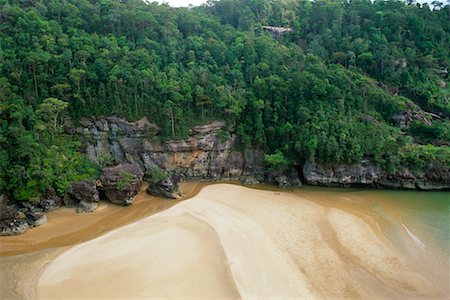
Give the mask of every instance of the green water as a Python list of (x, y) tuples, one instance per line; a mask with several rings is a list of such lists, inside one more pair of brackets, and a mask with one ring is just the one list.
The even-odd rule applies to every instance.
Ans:
[(448, 266), (449, 262), (450, 248), (450, 192), (424, 192), (402, 191), (380, 191), (380, 193), (386, 200), (380, 203), (381, 207), (387, 200), (398, 211), (400, 219), (404, 227), (406, 227), (411, 238), (419, 247), (433, 255), (440, 262)]
[(390, 240), (401, 251), (420, 260), (427, 259), (434, 265), (448, 269), (450, 257), (450, 192), (432, 192), (410, 191), (330, 188), (318, 187), (305, 187), (296, 192), (309, 199), (326, 205), (353, 211), (373, 225), (376, 230)]

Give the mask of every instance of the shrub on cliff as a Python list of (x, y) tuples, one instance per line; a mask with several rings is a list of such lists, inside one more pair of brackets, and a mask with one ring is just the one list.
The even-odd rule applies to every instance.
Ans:
[(171, 172), (167, 170), (163, 170), (160, 168), (156, 166), (151, 169), (151, 175), (149, 180), (148, 180), (150, 184), (154, 184), (167, 178), (172, 176), (172, 172)]
[(265, 155), (265, 162), (267, 163), (268, 167), (269, 170), (275, 172), (281, 172), (279, 173), (286, 171), (289, 166), (289, 162), (285, 157), (283, 153), (279, 150), (276, 150), (273, 154)]

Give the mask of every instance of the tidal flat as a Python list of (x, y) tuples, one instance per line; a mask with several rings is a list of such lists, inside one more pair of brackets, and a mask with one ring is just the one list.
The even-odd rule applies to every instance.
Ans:
[(104, 204), (94, 213), (82, 215), (63, 209), (49, 214), (49, 224), (31, 230), (21, 236), (1, 238), (1, 259), (2, 278), (0, 287), (2, 299), (97, 298), (200, 298), (309, 298), (445, 299), (449, 299), (449, 222), (450, 204), (448, 192), (419, 192), (307, 187), (291, 190), (278, 190), (269, 186), (245, 187), (233, 184), (183, 183), (182, 189), (188, 200), (172, 201), (148, 196), (143, 189), (135, 205), (125, 208)]

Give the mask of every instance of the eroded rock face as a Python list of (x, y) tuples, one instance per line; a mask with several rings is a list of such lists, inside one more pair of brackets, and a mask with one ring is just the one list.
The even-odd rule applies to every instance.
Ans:
[(101, 188), (108, 200), (115, 204), (122, 205), (129, 205), (133, 203), (136, 196), (140, 191), (142, 184), (142, 179), (144, 175), (143, 171), (139, 165), (140, 164), (122, 164), (112, 167), (103, 169), (100, 178), (102, 186)]
[(306, 162), (303, 168), (303, 174), (308, 184), (314, 185), (337, 186), (366, 186), (411, 189), (431, 190), (438, 189), (450, 189), (450, 177), (449, 172), (434, 172), (433, 170), (413, 175), (410, 171), (406, 170), (393, 174), (389, 174), (374, 163), (366, 160), (359, 164), (354, 164), (327, 166), (320, 164), (310, 162)]
[(66, 193), (63, 199), (64, 204), (69, 207), (76, 207), (78, 212), (93, 212), (97, 207), (97, 203), (99, 200), (99, 193), (97, 189), (96, 182), (93, 180), (85, 180), (72, 183), (70, 189)]
[[(146, 176), (150, 176), (153, 168), (157, 167), (163, 170), (169, 170), (179, 172), (188, 180), (241, 180), (250, 183), (254, 177), (259, 182), (271, 182), (285, 187), (302, 185), (300, 179), (292, 174), (283, 174), (288, 178), (275, 178), (265, 170), (264, 152), (257, 149), (248, 149), (241, 151), (237, 151), (237, 135), (221, 121), (216, 121), (209, 124), (194, 127), (190, 131), (189, 137), (183, 140), (161, 142), (159, 135), (160, 129), (146, 119), (132, 123), (116, 118), (95, 119), (84, 120), (76, 132), (89, 135), (85, 142), (85, 148), (89, 158), (96, 162), (107, 160), (113, 165), (124, 163), (138, 164)], [(375, 164), (366, 161), (359, 164), (326, 166), (308, 162), (304, 165), (303, 170), (307, 183), (317, 185), (344, 186), (355, 185), (403, 188), (430, 189), (447, 189), (449, 185), (449, 179), (441, 172), (434, 178), (430, 172), (422, 174), (415, 174), (414, 178), (409, 178), (404, 174), (389, 175)], [(406, 126), (413, 120), (419, 119), (427, 122), (436, 117), (426, 113), (418, 113), (413, 103), (405, 114), (393, 117), (398, 126)], [(362, 120), (371, 121), (369, 116), (361, 115)]]
[(25, 215), (19, 213), (17, 209), (10, 207), (8, 207), (6, 202), (6, 197), (0, 194), (0, 236), (4, 236), (15, 235), (20, 234), (28, 230), (30, 226), (26, 223)]
[(229, 129), (223, 121), (215, 121), (205, 125), (193, 127), (188, 138), (183, 140), (161, 142), (159, 136), (160, 129), (146, 119), (132, 123), (116, 118), (103, 118), (97, 120), (93, 119), (83, 120), (82, 127), (75, 129), (80, 134), (89, 136), (85, 143), (85, 150), (90, 160), (98, 162), (106, 160), (110, 161), (112, 165), (124, 163), (137, 163), (143, 170), (146, 176), (150, 176), (152, 168), (158, 167), (164, 170), (174, 170), (183, 174), (187, 179), (202, 180), (237, 180), (243, 175), (264, 174), (264, 153), (259, 150), (236, 151), (237, 136)]
[(275, 181), (280, 188), (286, 188), (301, 187), (302, 183), (296, 170), (295, 169), (291, 169), (283, 174), (275, 177)]
[(154, 196), (163, 197), (173, 199), (177, 199), (181, 197), (182, 195), (180, 190), (179, 187), (178, 180), (177, 182), (174, 178), (168, 177), (162, 180), (161, 180), (154, 184), (150, 184), (147, 190), (148, 193)]
[(25, 217), (26, 221), (30, 226), (30, 227), (34, 227), (42, 225), (46, 223), (47, 223), (47, 218), (43, 211), (43, 209), (29, 202), (21, 201), (19, 205), (18, 211), (22, 213)]
[(250, 175), (248, 176), (242, 176), (240, 179), (240, 183), (243, 185), (253, 185), (262, 183), (254, 176)]
[(56, 192), (53, 188), (49, 188), (46, 194), (46, 197), (40, 201), (39, 206), (45, 211), (52, 211), (60, 207), (62, 203), (62, 199)]

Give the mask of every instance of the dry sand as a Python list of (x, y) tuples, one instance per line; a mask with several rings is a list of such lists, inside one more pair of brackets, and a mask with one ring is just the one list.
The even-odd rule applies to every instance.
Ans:
[(309, 200), (296, 193), (257, 190), (226, 184), (206, 186), (195, 198), (180, 203), (164, 211), (120, 228), (87, 242), (74, 246), (51, 261), (40, 274), (37, 284), (37, 299), (92, 298), (118, 298), (122, 299), (153, 298), (212, 298), (279, 299), (348, 298), (371, 299), (439, 298), (448, 299), (448, 277), (439, 270), (429, 270), (413, 259), (414, 255), (406, 255), (388, 239), (377, 233), (373, 225), (356, 213)]

